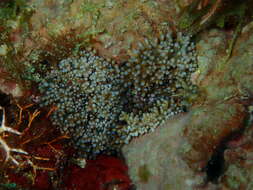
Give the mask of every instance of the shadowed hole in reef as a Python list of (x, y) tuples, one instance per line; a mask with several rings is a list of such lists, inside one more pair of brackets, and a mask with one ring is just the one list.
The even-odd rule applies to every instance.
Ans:
[(208, 162), (205, 169), (207, 177), (207, 181), (209, 182), (209, 181), (213, 183), (218, 183), (218, 180), (220, 176), (224, 173), (225, 169), (224, 164), (225, 164), (224, 155), (225, 147), (221, 147), (215, 154), (213, 154), (211, 158)]
[(0, 106), (5, 107), (10, 105), (10, 96), (9, 96), (5, 94), (0, 91)]
[(250, 126), (251, 126), (253, 122), (252, 117), (253, 117), (251, 112), (249, 111), (242, 124), (242, 127), (239, 127), (239, 130), (233, 132), (229, 135), (223, 139), (210, 159), (204, 169), (204, 170), (206, 173), (206, 180), (207, 184), (209, 182), (216, 184), (218, 183), (218, 179), (223, 175), (226, 169), (225, 166), (224, 151), (228, 148), (227, 146), (228, 142), (232, 141), (238, 138), (244, 134), (245, 130), (246, 129)]
[(206, 180), (207, 184), (209, 182), (216, 184), (218, 183), (218, 179), (223, 175), (226, 169), (225, 166), (224, 152), (227, 148), (227, 143), (237, 138), (242, 135), (245, 129), (245, 125), (238, 130), (233, 132), (229, 135), (223, 139), (210, 159), (204, 169), (204, 170), (206, 173)]

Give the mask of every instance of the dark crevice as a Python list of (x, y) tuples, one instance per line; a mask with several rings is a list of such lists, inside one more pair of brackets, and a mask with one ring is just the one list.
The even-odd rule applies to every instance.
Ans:
[(5, 107), (9, 106), (10, 104), (10, 96), (9, 96), (5, 94), (0, 91), (0, 106)]
[(242, 127), (241, 129), (234, 132), (233, 132), (221, 141), (220, 145), (217, 147), (216, 151), (215, 151), (205, 167), (204, 170), (206, 173), (206, 180), (207, 184), (209, 182), (216, 184), (218, 183), (218, 179), (223, 175), (226, 170), (224, 155), (224, 152), (227, 148), (227, 143), (236, 138), (237, 138), (242, 135), (245, 129), (245, 127)]
[(214, 154), (213, 154), (211, 158), (208, 162), (205, 169), (207, 178), (206, 180), (209, 182), (216, 183), (214, 184), (218, 183), (218, 181), (219, 177), (223, 174), (225, 170), (225, 166), (224, 153), (225, 148), (221, 148)]
[(228, 136), (222, 140), (220, 144), (214, 152), (204, 169), (204, 170), (206, 173), (206, 183), (210, 182), (216, 184), (218, 183), (218, 179), (223, 175), (226, 169), (225, 166), (224, 152), (227, 148), (226, 144), (230, 141), (236, 137), (238, 137), (238, 134), (242, 135), (243, 129), (242, 129), (232, 133)]
[[(203, 169), (206, 173), (206, 183), (210, 182), (216, 184), (218, 183), (219, 178), (223, 175), (226, 170), (226, 165), (224, 157), (224, 152), (227, 148), (227, 143), (238, 138), (244, 134), (248, 127), (248, 126), (252, 124), (252, 121), (250, 118), (252, 117), (251, 113), (248, 112), (248, 113), (244, 120), (242, 124), (242, 127), (239, 128), (239, 130), (233, 132), (222, 140), (220, 144), (215, 151), (205, 167)], [(249, 124), (249, 120), (250, 122), (251, 124)]]

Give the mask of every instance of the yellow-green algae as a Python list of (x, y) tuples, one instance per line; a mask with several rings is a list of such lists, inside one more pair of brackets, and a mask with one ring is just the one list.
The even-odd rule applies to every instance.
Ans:
[(138, 170), (138, 175), (141, 182), (146, 183), (147, 183), (151, 175), (152, 175), (148, 168), (148, 167), (145, 163), (144, 165), (139, 167)]

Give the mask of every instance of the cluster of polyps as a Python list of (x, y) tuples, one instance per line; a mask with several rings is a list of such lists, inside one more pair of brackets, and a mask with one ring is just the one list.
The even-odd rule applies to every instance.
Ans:
[(70, 56), (69, 58), (61, 60), (57, 66), (45, 74), (39, 85), (39, 89), (42, 93), (40, 105), (44, 107), (53, 106), (57, 107), (56, 111), (51, 115), (51, 121), (55, 125), (65, 134), (69, 135), (74, 145), (79, 149), (79, 153), (82, 157), (91, 158), (103, 153), (113, 154), (121, 149), (123, 145), (128, 144), (132, 138), (139, 136), (152, 131), (169, 117), (185, 111), (189, 107), (188, 94), (196, 94), (198, 88), (191, 81), (191, 74), (195, 72), (197, 68), (197, 55), (195, 49), (195, 44), (191, 41), (191, 37), (180, 33), (174, 36), (170, 32), (155, 39), (145, 39), (145, 43), (139, 43), (139, 48), (133, 51), (130, 59), (125, 62), (120, 63), (98, 56), (95, 52), (88, 50), (80, 52), (78, 56)]
[(2, 150), (3, 148), (5, 158), (5, 162), (11, 161), (12, 162), (16, 165), (19, 165), (19, 163), (12, 155), (13, 151), (14, 153), (18, 153), (27, 155), (29, 154), (25, 151), (21, 149), (11, 148), (7, 143), (2, 137), (2, 134), (6, 132), (7, 133), (11, 133), (20, 136), (21, 134), (20, 132), (12, 128), (7, 126), (6, 123), (6, 119), (5, 110), (4, 108), (0, 106), (0, 125), (1, 123), (0, 132), (0, 143)]

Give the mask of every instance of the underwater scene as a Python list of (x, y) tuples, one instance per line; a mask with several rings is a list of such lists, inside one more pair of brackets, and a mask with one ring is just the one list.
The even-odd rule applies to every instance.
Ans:
[(253, 0), (226, 0), (0, 0), (0, 190), (253, 190)]

